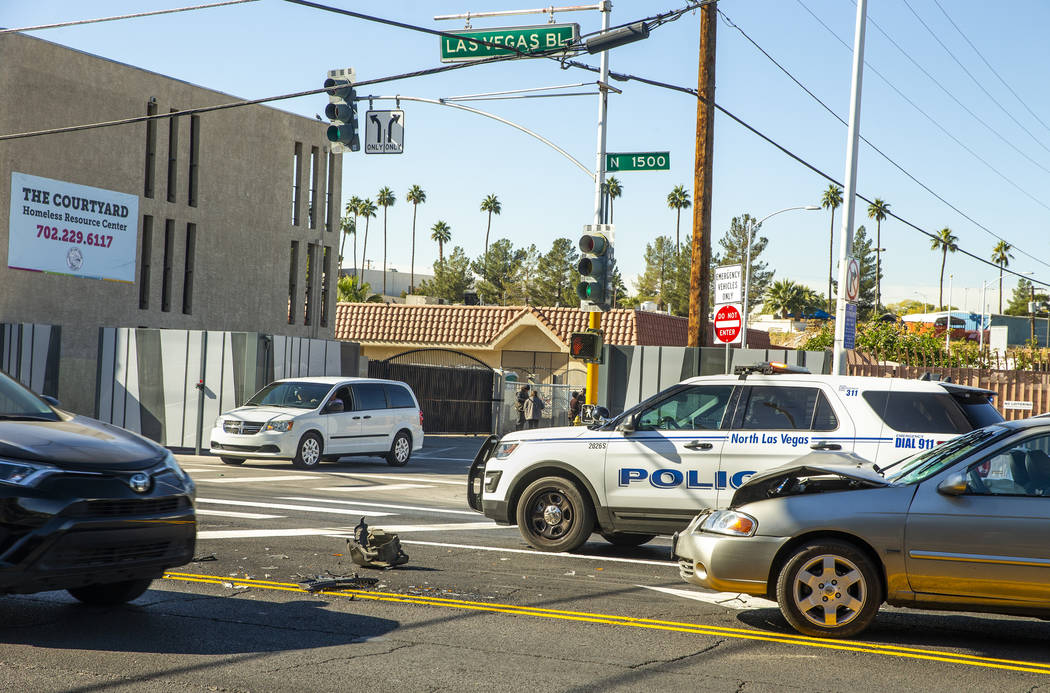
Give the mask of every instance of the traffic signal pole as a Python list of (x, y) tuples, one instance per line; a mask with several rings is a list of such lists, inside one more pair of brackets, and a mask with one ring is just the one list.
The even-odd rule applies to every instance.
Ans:
[[(603, 196), (605, 183), (606, 129), (608, 105), (609, 50), (601, 52), (600, 68), (598, 125), (593, 225), (604, 223)], [(597, 404), (598, 376), (598, 363), (587, 363), (585, 403), (591, 405)], [(603, 0), (601, 7), (603, 33), (609, 31), (611, 4), (610, 0)], [(589, 312), (588, 328), (600, 329), (602, 312)]]

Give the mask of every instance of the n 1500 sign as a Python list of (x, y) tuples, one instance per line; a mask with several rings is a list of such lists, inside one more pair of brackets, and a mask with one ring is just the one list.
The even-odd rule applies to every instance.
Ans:
[(621, 171), (636, 171), (669, 170), (669, 152), (650, 152), (646, 153), (606, 153), (606, 170), (610, 172)]

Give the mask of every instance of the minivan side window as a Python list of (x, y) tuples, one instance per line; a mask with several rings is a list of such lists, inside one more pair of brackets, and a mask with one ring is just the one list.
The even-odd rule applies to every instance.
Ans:
[(384, 384), (390, 408), (415, 408), (416, 404), (410, 392), (404, 386)]
[(383, 409), (387, 408), (387, 401), (384, 386), (380, 383), (356, 383), (350, 386), (353, 393), (354, 405), (354, 409), (358, 411), (368, 410)]
[(887, 426), (898, 432), (961, 434), (971, 431), (974, 427), (967, 418), (961, 407), (950, 394), (929, 392), (864, 391), (862, 397)]
[(837, 429), (839, 424), (836, 416), (824, 393), (817, 387), (793, 387), (754, 386), (745, 389), (746, 403), (743, 404), (743, 414), (740, 420), (739, 428), (745, 430), (797, 430), (830, 431)]

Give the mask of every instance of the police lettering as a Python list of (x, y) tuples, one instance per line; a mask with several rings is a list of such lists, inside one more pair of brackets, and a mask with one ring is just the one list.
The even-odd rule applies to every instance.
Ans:
[(736, 472), (730, 477), (727, 471), (715, 471), (713, 480), (702, 481), (699, 470), (688, 470), (684, 473), (677, 469), (657, 469), (650, 474), (647, 470), (639, 468), (620, 468), (619, 473), (619, 486), (628, 487), (634, 484), (647, 481), (652, 487), (660, 489), (671, 489), (683, 486), (689, 489), (709, 489), (724, 490), (728, 488), (737, 489), (754, 474), (753, 470)]

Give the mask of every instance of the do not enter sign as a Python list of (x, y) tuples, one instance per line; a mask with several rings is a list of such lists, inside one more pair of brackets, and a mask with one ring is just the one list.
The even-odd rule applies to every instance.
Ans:
[(742, 318), (740, 308), (732, 303), (718, 307), (714, 316), (714, 332), (717, 342), (726, 344), (741, 342), (742, 330)]

